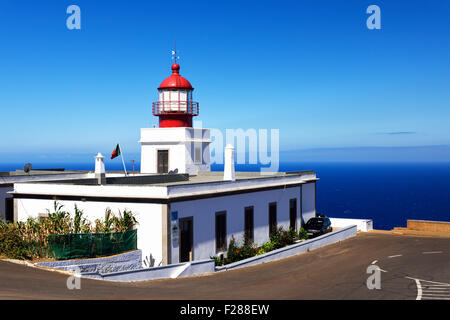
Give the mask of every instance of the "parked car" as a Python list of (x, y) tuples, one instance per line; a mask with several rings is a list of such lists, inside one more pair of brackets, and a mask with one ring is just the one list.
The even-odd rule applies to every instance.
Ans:
[(313, 238), (332, 231), (331, 221), (328, 217), (319, 214), (317, 217), (314, 217), (308, 220), (304, 227), (308, 234), (308, 238)]

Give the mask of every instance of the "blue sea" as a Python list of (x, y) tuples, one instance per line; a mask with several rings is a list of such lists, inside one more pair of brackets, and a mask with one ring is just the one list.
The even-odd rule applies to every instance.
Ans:
[[(450, 163), (304, 163), (287, 163), (280, 163), (280, 171), (314, 170), (320, 179), (317, 183), (317, 211), (331, 217), (354, 218), (368, 218), (374, 220), (374, 228), (379, 229), (389, 230), (395, 227), (405, 227), (407, 219), (416, 219), (446, 221), (450, 221)], [(62, 168), (74, 170), (93, 170), (93, 164), (74, 163), (36, 164), (32, 167), (36, 169), (55, 168)], [(0, 164), (0, 171), (9, 171), (23, 168), (23, 164)], [(260, 168), (255, 165), (237, 165), (237, 171), (256, 171)], [(108, 165), (107, 170), (122, 170), (121, 163), (117, 162), (113, 165)], [(211, 170), (222, 170), (224, 166), (213, 165)], [(127, 165), (127, 170), (132, 172), (132, 167)], [(139, 171), (139, 163), (135, 169)]]

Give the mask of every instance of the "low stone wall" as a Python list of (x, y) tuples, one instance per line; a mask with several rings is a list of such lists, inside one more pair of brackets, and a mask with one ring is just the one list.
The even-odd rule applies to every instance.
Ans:
[(209, 260), (195, 261), (186, 263), (176, 264), (158, 267), (147, 268), (143, 269), (126, 271), (107, 273), (102, 273), (98, 272), (92, 273), (82, 273), (81, 276), (86, 278), (90, 278), (102, 280), (122, 282), (129, 282), (151, 280), (165, 278), (177, 278), (201, 274), (213, 273), (215, 264), (214, 260), (207, 259)]
[(355, 224), (352, 226), (348, 226), (336, 231), (331, 232), (310, 240), (308, 240), (282, 248), (257, 256), (226, 265), (224, 266), (216, 267), (216, 271), (221, 271), (245, 267), (267, 262), (284, 258), (312, 250), (356, 236), (357, 232), (357, 228)]
[(407, 220), (407, 229), (410, 230), (421, 231), (450, 233), (450, 222), (433, 221), (421, 220)]
[(97, 258), (70, 260), (37, 263), (35, 265), (69, 271), (73, 269), (74, 266), (78, 267), (82, 273), (89, 272), (102, 272), (100, 273), (114, 272), (128, 270), (134, 270), (142, 268), (142, 253), (140, 249), (112, 256)]

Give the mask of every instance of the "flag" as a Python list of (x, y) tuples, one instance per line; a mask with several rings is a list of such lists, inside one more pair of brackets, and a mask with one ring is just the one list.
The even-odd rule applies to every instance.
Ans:
[(112, 151), (111, 159), (113, 159), (117, 157), (121, 154), (120, 147), (120, 146), (118, 143), (117, 145), (113, 152)]

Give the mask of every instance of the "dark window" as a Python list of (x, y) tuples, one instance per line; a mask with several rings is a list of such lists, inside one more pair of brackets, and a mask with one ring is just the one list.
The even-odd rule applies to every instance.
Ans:
[(6, 198), (5, 201), (5, 217), (6, 221), (13, 222), (14, 220), (14, 211), (13, 198)]
[(216, 252), (225, 251), (226, 249), (226, 211), (222, 211), (224, 212), (220, 212), (216, 213)]
[(296, 226), (297, 214), (297, 199), (290, 199), (290, 203), (289, 201), (290, 207), (290, 228), (294, 230), (297, 230)]
[(250, 207), (246, 207), (245, 210), (245, 220), (244, 231), (245, 235), (247, 238), (247, 240), (254, 240), (254, 207), (252, 206)]
[(269, 237), (277, 228), (277, 206), (276, 202), (274, 202), (269, 204)]

